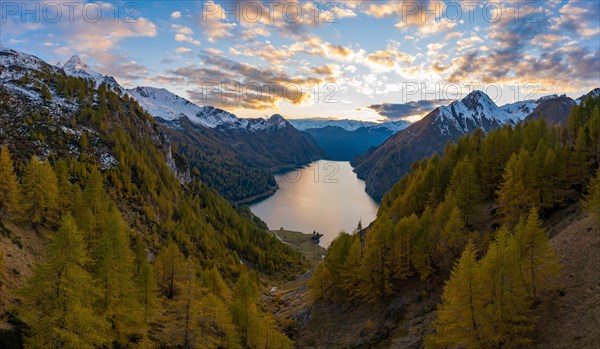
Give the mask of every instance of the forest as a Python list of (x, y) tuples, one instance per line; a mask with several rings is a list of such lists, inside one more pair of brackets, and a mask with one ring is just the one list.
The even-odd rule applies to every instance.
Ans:
[[(0, 97), (8, 107), (2, 111), (10, 114), (10, 125), (2, 125), (0, 161), (0, 218), (4, 235), (11, 235), (5, 221), (49, 239), (44, 261), (36, 266), (26, 284), (15, 292), (1, 287), (9, 271), (3, 264), (6, 256), (0, 255), (0, 295), (14, 299), (14, 306), (9, 311), (13, 329), (0, 332), (2, 348), (258, 348), (291, 348), (293, 343), (278, 328), (273, 317), (262, 305), (261, 297), (266, 278), (286, 279), (310, 266), (300, 254), (268, 234), (263, 223), (244, 208), (234, 206), (193, 175), (183, 182), (179, 172), (168, 165), (169, 144), (164, 143), (158, 125), (131, 98), (103, 83), (97, 89), (91, 81), (42, 69), (23, 74), (18, 83), (41, 94), (44, 102), (42, 108), (33, 109), (27, 99), (16, 98), (0, 88)], [(64, 112), (69, 105), (78, 105), (77, 112)]]
[(435, 333), (426, 338), (425, 347), (433, 348), (520, 348), (531, 344), (531, 335), (535, 327), (538, 307), (548, 294), (559, 289), (555, 279), (562, 268), (541, 221), (553, 211), (580, 202), (600, 225), (600, 98), (589, 98), (581, 105), (573, 107), (566, 127), (549, 126), (543, 117), (539, 120), (495, 130), (486, 135), (481, 130), (463, 137), (456, 143), (448, 144), (441, 156), (436, 155), (413, 164), (410, 173), (402, 178), (384, 197), (375, 222), (367, 229), (353, 235), (342, 232), (331, 245), (324, 261), (316, 269), (309, 283), (312, 299), (326, 303), (381, 302), (398, 293), (409, 280), (415, 279), (434, 284), (445, 284), (434, 324)]

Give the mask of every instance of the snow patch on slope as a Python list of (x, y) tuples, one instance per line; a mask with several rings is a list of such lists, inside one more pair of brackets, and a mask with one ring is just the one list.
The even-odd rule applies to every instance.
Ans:
[(363, 127), (369, 128), (374, 127), (380, 128), (385, 128), (395, 133), (408, 127), (410, 123), (403, 121), (393, 121), (378, 123), (377, 122), (342, 119), (308, 118), (310, 119), (288, 119), (289, 123), (293, 125), (297, 130), (304, 131), (310, 129), (315, 129), (324, 128), (329, 126), (338, 127), (351, 132)]
[(200, 106), (163, 88), (143, 87), (138, 87), (125, 91), (131, 96), (150, 114), (156, 118), (160, 118), (166, 121), (175, 121), (185, 117), (195, 124), (213, 129), (233, 131), (248, 131), (252, 132), (257, 131), (280, 129), (287, 127), (288, 123), (284, 118), (279, 115), (273, 115), (270, 119), (258, 118), (254, 119), (244, 118), (239, 118), (233, 114), (221, 109), (210, 106)]
[(526, 101), (521, 101), (504, 105), (499, 108), (516, 117), (517, 119), (522, 120), (531, 114), (540, 103), (540, 100), (535, 101), (533, 100), (524, 100)]
[(163, 88), (143, 87), (138, 87), (134, 89), (127, 90), (127, 93), (131, 96), (150, 114), (155, 117), (161, 118), (167, 121), (174, 121), (186, 116), (191, 122), (210, 128), (214, 128), (223, 123), (235, 121), (236, 117), (232, 114), (225, 111), (210, 107), (199, 106)]

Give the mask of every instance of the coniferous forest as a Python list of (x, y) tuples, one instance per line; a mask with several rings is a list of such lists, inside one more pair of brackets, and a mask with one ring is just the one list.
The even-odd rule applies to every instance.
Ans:
[(331, 0), (65, 1), (0, 1), (0, 349), (598, 349), (600, 338), (600, 1)]
[(413, 164), (410, 172), (384, 196), (376, 220), (365, 234), (342, 234), (331, 244), (324, 261), (316, 269), (309, 284), (312, 298), (329, 302), (380, 302), (397, 294), (409, 280), (415, 278), (433, 282), (447, 279), (434, 324), (435, 333), (426, 338), (427, 348), (471, 348), (522, 347), (532, 344), (531, 338), (537, 319), (536, 309), (548, 293), (559, 289), (556, 282), (561, 266), (541, 221), (541, 217), (561, 208), (583, 201), (584, 206), (597, 222), (599, 218), (600, 138), (600, 98), (589, 97), (583, 105), (572, 108), (566, 127), (549, 127), (544, 118), (514, 127), (507, 127), (488, 133), (476, 132), (448, 145), (441, 156), (436, 155)]
[[(0, 216), (3, 221), (49, 238), (44, 260), (34, 268), (26, 284), (11, 295), (15, 305), (10, 311), (15, 328), (2, 334), (3, 348), (56, 348), (145, 348), (155, 346), (174, 348), (232, 348), (253, 347), (290, 348), (292, 342), (280, 332), (271, 314), (261, 307), (259, 289), (263, 284), (262, 276), (284, 279), (306, 269), (309, 264), (301, 255), (265, 232), (264, 225), (245, 208), (235, 207), (193, 176), (185, 185), (168, 166), (157, 125), (133, 100), (103, 83), (96, 89), (90, 81), (41, 70), (31, 77), (26, 73), (19, 83), (40, 91), (49, 104), (59, 98), (80, 104), (81, 113), (66, 114), (44, 107), (28, 116), (26, 107), (14, 105), (5, 91), (0, 92), (0, 98), (9, 102), (12, 124), (3, 126), (0, 160)], [(116, 155), (117, 166), (102, 171), (102, 157), (94, 153), (103, 147)], [(51, 147), (51, 156), (40, 156), (41, 147)], [(61, 127), (69, 127), (66, 139), (62, 137)], [(2, 231), (10, 237), (11, 231), (3, 223)], [(69, 155), (69, 149), (77, 149), (78, 156)], [(3, 302), (8, 291), (1, 287)], [(57, 93), (48, 96), (49, 86)], [(28, 134), (19, 133), (26, 126)], [(7, 268), (1, 270), (4, 280)]]

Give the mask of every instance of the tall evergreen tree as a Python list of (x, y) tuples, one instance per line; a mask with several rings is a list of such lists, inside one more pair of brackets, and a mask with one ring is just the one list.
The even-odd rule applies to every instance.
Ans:
[(26, 348), (37, 348), (94, 349), (107, 344), (108, 334), (108, 323), (94, 310), (93, 305), (99, 298), (99, 291), (96, 287), (89, 269), (91, 261), (81, 234), (78, 230), (72, 217), (68, 214), (63, 219), (60, 227), (49, 248), (47, 262), (35, 268), (33, 274), (26, 287), (21, 290), (23, 301), (19, 310), (20, 316), (30, 329), (30, 334), (26, 339)]
[(445, 284), (441, 303), (438, 309), (438, 317), (434, 324), (436, 333), (432, 340), (436, 344), (443, 347), (480, 348), (481, 338), (481, 318), (483, 304), (481, 302), (481, 290), (477, 280), (480, 267), (476, 259), (476, 251), (473, 243), (469, 242), (453, 270), (449, 281)]
[(454, 169), (447, 192), (447, 197), (452, 198), (462, 213), (466, 224), (470, 223), (472, 217), (477, 215), (478, 211), (478, 206), (482, 198), (482, 192), (480, 188), (475, 170), (471, 162), (467, 157), (458, 162)]
[(58, 197), (59, 193), (57, 176), (48, 162), (41, 162), (34, 155), (25, 169), (22, 182), (24, 199), (25, 217), (35, 226), (42, 223), (55, 223), (58, 207)]
[(43, 84), (42, 85), (41, 90), (41, 94), (45, 101), (51, 101), (52, 99), (52, 95), (47, 85)]
[(533, 208), (528, 215), (525, 225), (520, 225), (516, 228), (515, 235), (519, 250), (522, 278), (533, 300), (542, 292), (552, 287), (554, 281), (560, 270), (560, 265), (555, 251), (551, 245), (544, 229), (542, 228), (540, 219), (537, 212), (537, 209)]
[(505, 171), (503, 177), (502, 183), (498, 192), (498, 200), (501, 206), (501, 211), (504, 217), (506, 223), (510, 225), (515, 223), (523, 212), (527, 212), (535, 203), (536, 196), (532, 188), (528, 186), (526, 181), (528, 176), (527, 169), (531, 160), (528, 152), (524, 150), (517, 154), (513, 154), (506, 165)]
[(168, 299), (164, 299), (164, 308), (166, 309), (164, 317), (161, 321), (163, 327), (158, 335), (166, 345), (184, 348), (198, 348), (204, 340), (199, 321), (201, 310), (201, 300), (203, 291), (198, 282), (196, 271), (190, 258), (187, 258), (180, 266), (180, 274), (178, 274), (178, 292), (174, 294), (172, 298)]
[(600, 166), (596, 172), (595, 179), (594, 177), (591, 181), (588, 189), (588, 193), (585, 198), (584, 206), (597, 224), (597, 226), (600, 226)]
[(142, 321), (140, 312), (141, 306), (135, 292), (133, 258), (131, 253), (124, 223), (117, 208), (113, 206), (108, 216), (105, 230), (99, 242), (95, 258), (94, 272), (98, 282), (100, 292), (99, 307), (111, 326), (112, 341), (126, 346), (128, 336), (140, 330)]
[(19, 187), (14, 170), (13, 163), (8, 147), (2, 147), (0, 151), (0, 220), (8, 214), (13, 214), (19, 212)]
[(497, 347), (518, 348), (531, 344), (530, 335), (534, 328), (534, 324), (531, 307), (531, 302), (525, 285), (520, 277), (520, 264), (519, 250), (514, 237), (507, 228), (501, 228), (496, 234), (495, 241), (491, 243), (481, 263), (481, 276), (478, 282), (483, 292), (484, 304), (482, 326), (482, 340), (486, 347)]
[(159, 306), (157, 294), (158, 294), (158, 287), (156, 284), (156, 277), (154, 273), (153, 267), (146, 258), (141, 263), (136, 279), (136, 284), (138, 292), (138, 302), (140, 303), (143, 322), (144, 324), (149, 325), (156, 317)]
[(158, 284), (162, 295), (169, 299), (173, 299), (181, 290), (183, 281), (185, 262), (185, 258), (176, 243), (169, 238), (169, 241), (157, 257), (156, 266), (155, 270), (157, 275)]
[(102, 175), (98, 169), (92, 168), (85, 182), (85, 187), (79, 201), (76, 205), (75, 211), (78, 222), (81, 222), (81, 229), (84, 233), (90, 249), (94, 252), (96, 251), (98, 242), (106, 228), (107, 217), (109, 209), (109, 201), (104, 187)]

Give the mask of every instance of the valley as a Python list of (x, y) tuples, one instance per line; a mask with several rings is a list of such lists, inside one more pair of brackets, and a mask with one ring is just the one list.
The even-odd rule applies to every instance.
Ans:
[(0, 50), (0, 349), (597, 349), (600, 335), (600, 2), (578, 0), (480, 3), (442, 0), (404, 1), (214, 1), (85, 2), (2, 3)]

